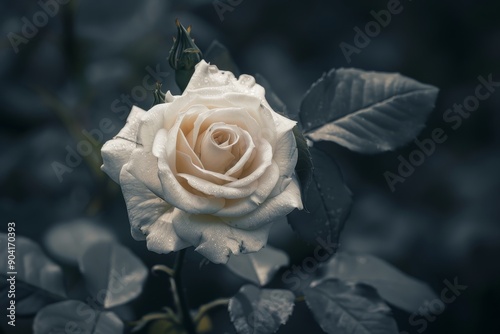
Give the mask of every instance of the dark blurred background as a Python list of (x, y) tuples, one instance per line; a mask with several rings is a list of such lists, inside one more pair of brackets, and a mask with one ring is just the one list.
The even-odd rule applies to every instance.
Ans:
[[(234, 0), (218, 13), (214, 6), (219, 2), (199, 0), (155, 0), (110, 2), (93, 0), (81, 1), (73, 0), (61, 5), (45, 22), (40, 16), (36, 33), (25, 26), (44, 8), (35, 1), (4, 1), (0, 3), (1, 40), (0, 44), (0, 203), (1, 231), (5, 231), (8, 221), (16, 221), (17, 233), (38, 241), (49, 254), (53, 253), (54, 229), (77, 220), (95, 223), (133, 251), (149, 266), (173, 261), (173, 255), (158, 255), (147, 251), (145, 244), (131, 239), (126, 210), (119, 188), (100, 171), (100, 145), (118, 132), (132, 103), (148, 109), (153, 95), (144, 88), (143, 79), (153, 71), (163, 80), (163, 89), (179, 93), (166, 60), (175, 32), (174, 18), (193, 27), (192, 35), (201, 49), (206, 50), (215, 38), (230, 50), (242, 73), (262, 74), (292, 111), (298, 109), (302, 97), (311, 84), (330, 68), (349, 67), (399, 73), (440, 88), (437, 105), (419, 139), (429, 138), (433, 129), (442, 128), (448, 137), (407, 179), (390, 190), (383, 175), (385, 171), (397, 172), (399, 155), (406, 157), (418, 147), (413, 142), (397, 151), (371, 156), (363, 156), (328, 143), (318, 145), (336, 157), (356, 200), (342, 237), (341, 249), (375, 254), (387, 260), (405, 272), (427, 282), (438, 295), (445, 286), (443, 280), (456, 280), (467, 288), (444, 312), (428, 323), (425, 333), (499, 333), (498, 311), (500, 307), (500, 130), (500, 86), (456, 130), (443, 120), (444, 112), (474, 93), (480, 75), (500, 82), (500, 1), (405, 0), (401, 4), (403, 10), (348, 62), (339, 47), (342, 42), (354, 45), (355, 26), (363, 30), (367, 22), (375, 20), (370, 12), (386, 9), (389, 1), (278, 1)], [(195, 307), (216, 297), (233, 295), (244, 281), (233, 276), (226, 268), (212, 264), (200, 265), (202, 258), (190, 251), (185, 275), (191, 304)], [(170, 303), (165, 278), (150, 276), (144, 294), (127, 308), (116, 311), (130, 320)], [(288, 251), (296, 264), (313, 248), (303, 243), (284, 225), (278, 225), (269, 242)], [(291, 320), (278, 333), (321, 333), (304, 305), (297, 305)], [(214, 311), (214, 333), (234, 333), (225, 310)], [(408, 313), (394, 309), (400, 330), (419, 334), (419, 328), (410, 324)], [(68, 288), (79, 284), (76, 267), (59, 259), (67, 274)], [(77, 150), (79, 144), (86, 155), (69, 167), (66, 161), (68, 152)], [(23, 319), (18, 326), (18, 333), (29, 333), (31, 319)], [(85, 146), (86, 133), (94, 134), (93, 146)], [(279, 286), (279, 275), (270, 286)], [(23, 40), (23, 28), (31, 37)], [(103, 128), (102, 119), (111, 124)], [(75, 232), (76, 239), (86, 236)]]

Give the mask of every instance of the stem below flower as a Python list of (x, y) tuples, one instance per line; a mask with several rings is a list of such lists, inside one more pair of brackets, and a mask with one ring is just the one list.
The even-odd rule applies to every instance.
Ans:
[(181, 275), (186, 251), (186, 249), (182, 249), (177, 253), (175, 263), (173, 270), (173, 275), (170, 279), (170, 282), (175, 304), (180, 318), (187, 333), (190, 334), (196, 334), (196, 330), (190, 313), (188, 304), (184, 289)]
[(201, 306), (199, 310), (194, 319), (195, 323), (198, 323), (208, 311), (218, 306), (227, 306), (229, 302), (229, 299), (222, 298), (213, 301)]

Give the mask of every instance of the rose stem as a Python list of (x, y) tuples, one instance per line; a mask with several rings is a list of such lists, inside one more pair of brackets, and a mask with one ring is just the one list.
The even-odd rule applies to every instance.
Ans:
[(208, 311), (218, 306), (227, 306), (229, 303), (229, 299), (221, 298), (208, 303), (200, 307), (198, 312), (194, 319), (195, 323), (198, 323)]
[(182, 249), (177, 253), (173, 270), (173, 275), (170, 279), (171, 287), (178, 313), (183, 323), (184, 327), (188, 334), (196, 334), (195, 327), (189, 309), (186, 296), (184, 289), (181, 275), (186, 251), (186, 249)]

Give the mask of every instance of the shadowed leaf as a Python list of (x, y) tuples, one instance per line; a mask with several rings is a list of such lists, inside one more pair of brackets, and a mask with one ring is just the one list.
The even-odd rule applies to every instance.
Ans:
[(47, 306), (38, 312), (33, 324), (34, 334), (51, 334), (76, 333), (99, 334), (122, 334), (124, 329), (122, 321), (112, 312), (106, 312), (97, 310), (82, 302), (74, 300), (69, 300)]
[[(63, 282), (63, 274), (61, 268), (46, 256), (39, 246), (28, 238), (17, 236), (14, 242), (9, 242), (6, 234), (0, 232), (0, 290), (2, 296), (6, 296), (10, 288), (10, 281), (6, 281), (15, 275), (15, 289), (16, 313), (19, 315), (29, 315), (33, 314), (46, 305), (66, 298), (66, 294)], [(2, 297), (1, 308), (7, 307), (9, 300)], [(10, 259), (15, 259), (13, 263), (8, 262), (8, 256), (13, 254)], [(15, 252), (12, 252), (12, 245), (15, 244)], [(15, 274), (8, 274), (13, 271)]]
[(317, 285), (305, 290), (305, 299), (316, 320), (324, 331), (329, 334), (347, 333), (352, 334), (397, 334), (398, 330), (395, 320), (392, 318), (390, 309), (381, 299), (374, 288), (363, 284), (346, 283), (338, 280), (331, 279), (323, 281)]
[(279, 326), (286, 323), (293, 310), (294, 302), (294, 295), (290, 290), (260, 289), (251, 285), (245, 285), (239, 291), (230, 301), (228, 305), (228, 310), (232, 321), (238, 334), (269, 334), (274, 333), (278, 330)]
[(58, 260), (67, 264), (78, 265), (78, 259), (82, 254), (92, 243), (107, 240), (111, 241), (116, 239), (113, 233), (104, 227), (90, 220), (84, 219), (79, 219), (73, 221), (60, 223), (50, 228), (45, 235), (43, 239), (43, 243), (49, 254)]
[(82, 256), (79, 261), (79, 267), (85, 279), (87, 287), (90, 293), (94, 295), (105, 293), (103, 304), (104, 308), (109, 308), (123, 304), (139, 296), (142, 291), (143, 285), (148, 275), (148, 270), (141, 260), (125, 247), (113, 242), (100, 242), (92, 245)]
[(428, 285), (403, 273), (388, 263), (372, 255), (352, 255), (344, 253), (339, 253), (327, 263), (324, 265), (325, 271), (323, 278), (325, 279), (334, 278), (346, 281), (350, 281), (364, 283), (376, 288), (380, 296), (388, 302), (410, 313), (416, 312), (427, 302), (438, 298)]
[(307, 137), (315, 141), (324, 140), (331, 141), (357, 152), (364, 153), (374, 153), (388, 151), (402, 146), (415, 138), (422, 129), (429, 113), (433, 110), (438, 91), (436, 87), (424, 84), (396, 73), (370, 72), (349, 68), (333, 69), (314, 83), (303, 99), (300, 109), (301, 124)]
[(275, 274), (280, 268), (289, 265), (289, 260), (288, 255), (284, 252), (268, 245), (259, 251), (258, 252), (231, 256), (229, 260), (226, 264), (230, 270), (239, 276), (261, 286), (265, 285), (271, 281)]
[(340, 233), (349, 214), (352, 202), (350, 190), (346, 187), (340, 170), (332, 158), (316, 148), (312, 147), (310, 151), (315, 168), (314, 169), (313, 179), (307, 191), (305, 205), (309, 212), (295, 210), (287, 216), (289, 224), (298, 233), (301, 238), (308, 242), (315, 243), (320, 239), (324, 242), (333, 243), (337, 243)]

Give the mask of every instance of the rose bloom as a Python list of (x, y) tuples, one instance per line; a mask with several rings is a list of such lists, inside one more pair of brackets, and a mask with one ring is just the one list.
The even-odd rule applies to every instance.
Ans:
[(296, 142), (292, 130), (296, 123), (274, 112), (266, 101), (264, 88), (256, 83), (252, 76), (242, 74), (237, 80), (231, 72), (222, 71), (202, 60), (196, 67), (195, 71), (182, 96), (173, 96), (167, 91), (165, 102), (154, 106), (148, 112), (133, 106), (124, 128), (102, 147), (103, 169), (115, 182), (120, 184), (126, 203), (133, 237), (138, 240), (146, 240), (148, 249), (160, 253), (166, 253), (190, 246), (213, 262), (225, 264), (231, 254), (255, 252), (265, 246), (272, 223), (297, 208), (302, 209), (300, 190), (294, 171), (297, 160)]

